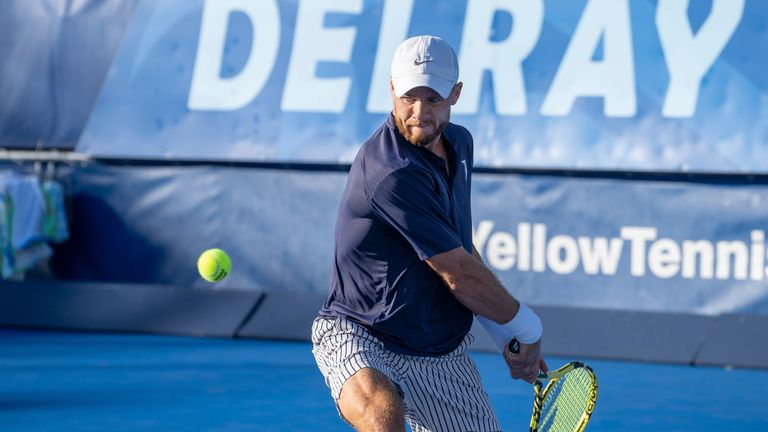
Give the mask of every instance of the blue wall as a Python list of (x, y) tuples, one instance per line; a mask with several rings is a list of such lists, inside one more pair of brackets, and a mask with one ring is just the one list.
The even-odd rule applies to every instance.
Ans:
[(210, 247), (223, 247), (233, 256), (233, 273), (218, 288), (323, 292), (328, 281), (336, 207), (345, 181), (345, 167), (364, 138), (387, 116), (387, 64), (395, 45), (407, 35), (434, 32), (458, 47), (465, 88), (454, 119), (470, 128), (476, 139), (477, 173), (473, 190), (476, 243), (492, 268), (517, 295), (533, 304), (712, 315), (727, 313), (768, 314), (765, 234), (768, 203), (765, 186), (768, 126), (765, 67), (767, 4), (758, 0), (718, 0), (697, 2), (624, 0), (537, 1), (459, 0), (445, 2), (364, 0), (210, 0), (94, 2), (9, 1), (0, 17), (0, 90), (0, 146), (30, 148), (40, 138), (48, 146), (74, 147), (101, 160), (60, 175), (70, 188), (72, 240), (57, 247), (52, 266), (59, 277), (72, 280), (149, 283), (208, 288), (195, 274), (196, 255)]
[(136, 0), (113, 0), (109, 1), (87, 0), (74, 2), (69, 0), (11, 0), (3, 2), (0, 11), (0, 112), (0, 147), (21, 149), (48, 148), (74, 149), (96, 100), (115, 53), (131, 20)]
[(477, 136), (476, 162), (479, 166), (765, 173), (768, 135), (765, 62), (767, 5), (762, 0), (707, 0), (690, 2), (674, 0), (535, 0), (524, 2), (500, 0), (348, 0), (340, 1), (260, 0), (205, 1), (201, 0), (28, 1), (5, 1), (0, 21), (0, 143), (2, 147), (32, 148), (40, 141), (43, 146), (73, 148), (102, 156), (188, 159), (296, 161), (333, 163), (350, 161), (360, 143), (388, 111), (387, 77), (389, 60), (396, 44), (409, 35), (432, 32), (451, 42), (459, 53), (464, 91), (454, 117)]
[[(768, 315), (767, 262), (765, 234), (768, 190), (763, 184), (722, 179), (686, 181), (657, 178), (639, 179), (476, 173), (473, 188), (475, 243), (482, 256), (508, 288), (524, 301), (539, 305), (617, 310), (714, 315), (737, 313)], [(210, 286), (196, 275), (196, 255), (210, 247), (221, 247), (232, 255), (233, 273), (216, 288), (321, 293), (326, 292), (332, 258), (334, 218), (347, 173), (306, 170), (267, 169), (250, 167), (212, 167), (203, 165), (170, 167), (91, 166), (74, 171), (68, 181), (73, 206), (71, 240), (56, 250), (53, 263), (61, 278), (111, 282), (155, 283), (202, 288)]]
[(355, 0), (333, 1), (302, 0), (236, 1), (169, 0), (140, 2), (78, 150), (102, 156), (183, 159), (281, 161), (334, 163), (351, 161), (359, 145), (389, 111), (388, 68), (395, 45), (411, 34), (432, 33), (447, 39), (458, 51), (464, 93), (453, 110), (454, 120), (468, 127), (478, 140), (475, 161), (478, 166), (673, 171), (766, 172), (768, 124), (767, 81), (765, 70), (767, 4), (761, 0), (661, 1), (633, 0), (456, 0), (437, 2), (430, 0)]

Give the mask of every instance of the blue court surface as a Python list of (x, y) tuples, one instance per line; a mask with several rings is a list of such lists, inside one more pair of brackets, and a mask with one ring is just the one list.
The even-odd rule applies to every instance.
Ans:
[[(0, 431), (338, 431), (351, 430), (339, 419), (313, 360), (309, 343), (124, 334), (0, 330)], [(768, 371), (644, 364), (586, 359), (599, 376), (600, 392), (597, 407), (587, 431), (725, 431), (768, 430)], [(532, 402), (531, 386), (509, 379), (500, 356), (473, 353), (505, 431), (526, 431)], [(568, 359), (547, 358), (551, 367), (556, 367)]]

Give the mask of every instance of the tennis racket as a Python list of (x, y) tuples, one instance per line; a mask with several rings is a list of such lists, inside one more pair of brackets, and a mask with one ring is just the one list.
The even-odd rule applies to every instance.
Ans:
[[(597, 398), (598, 388), (596, 376), (591, 368), (583, 362), (571, 362), (553, 371), (540, 374), (534, 382), (535, 399), (530, 424), (530, 432), (583, 432), (594, 409)], [(519, 354), (519, 342), (514, 338), (509, 344), (511, 354)], [(547, 385), (543, 386), (544, 380), (548, 380)]]

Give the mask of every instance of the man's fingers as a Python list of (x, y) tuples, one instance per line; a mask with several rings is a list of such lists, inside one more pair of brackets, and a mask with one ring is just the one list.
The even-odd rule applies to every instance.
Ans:
[(539, 362), (537, 361), (532, 363), (529, 362), (526, 364), (519, 362), (512, 363), (508, 363), (510, 374), (513, 379), (521, 379), (532, 382), (538, 376), (539, 368)]
[(540, 354), (539, 347), (540, 341), (533, 344), (520, 344), (520, 350), (519, 354), (513, 354), (507, 350), (502, 353), (510, 371), (510, 376), (514, 379), (519, 379), (529, 383), (533, 384), (541, 371), (545, 373), (549, 370), (547, 363)]
[(530, 369), (522, 365), (509, 365), (510, 375), (515, 379), (521, 379), (529, 375), (530, 375)]

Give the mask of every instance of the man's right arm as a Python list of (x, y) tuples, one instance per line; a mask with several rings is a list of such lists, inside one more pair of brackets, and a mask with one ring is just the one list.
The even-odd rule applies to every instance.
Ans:
[(494, 274), (485, 266), (478, 257), (468, 254), (464, 248), (461, 247), (439, 254), (425, 260), (428, 264), (446, 283), (453, 294), (459, 301), (476, 314), (481, 315), (501, 324), (508, 322), (514, 318), (519, 308), (519, 303), (498, 280)]
[[(455, 297), (464, 305), (475, 313), (491, 320), (500, 325), (508, 324), (516, 317), (521, 305), (506, 289), (485, 265), (475, 249), (472, 256), (464, 249), (460, 247), (450, 251), (435, 255), (425, 260), (428, 264), (444, 281)], [(532, 383), (540, 369), (546, 372), (547, 366), (540, 354), (540, 340), (521, 344), (519, 355), (513, 355), (506, 349), (503, 356), (509, 367), (512, 378), (520, 378)]]

